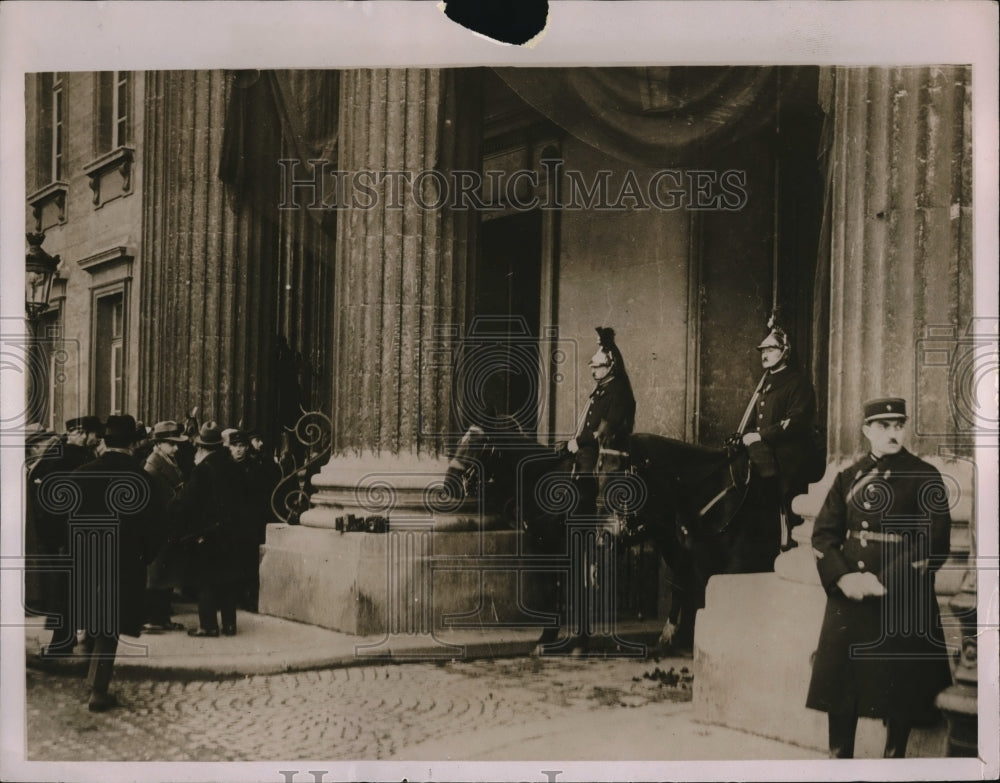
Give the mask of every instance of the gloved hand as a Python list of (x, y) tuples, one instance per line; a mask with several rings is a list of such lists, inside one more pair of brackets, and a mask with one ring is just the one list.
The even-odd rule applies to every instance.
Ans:
[(841, 576), (836, 585), (846, 597), (851, 600), (860, 601), (869, 596), (879, 597), (884, 595), (886, 591), (884, 587), (872, 572), (852, 572)]
[(739, 433), (734, 433), (726, 438), (724, 446), (728, 453), (733, 454), (739, 451), (744, 447), (742, 437)]

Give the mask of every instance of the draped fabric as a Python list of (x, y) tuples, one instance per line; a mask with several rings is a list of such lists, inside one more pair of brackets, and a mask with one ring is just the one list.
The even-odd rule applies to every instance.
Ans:
[(649, 167), (661, 167), (686, 163), (705, 146), (726, 146), (774, 121), (780, 82), (795, 78), (796, 68), (756, 67), (712, 67), (674, 67), (495, 69), (498, 75), (527, 103), (585, 143), (621, 161)]
[[(277, 205), (285, 202), (281, 179), (283, 171), (298, 181), (311, 181), (314, 176), (314, 167), (309, 160), (326, 160), (335, 168), (337, 139), (340, 71), (324, 70), (240, 71), (232, 75), (233, 87), (227, 109), (219, 167), (219, 178), (242, 195), (260, 204), (266, 217), (278, 219)], [(314, 220), (322, 224), (326, 218), (323, 210), (307, 210)], [(279, 157), (297, 162), (294, 167), (287, 163), (284, 170), (278, 162)], [(309, 203), (310, 199), (300, 192), (300, 203)]]

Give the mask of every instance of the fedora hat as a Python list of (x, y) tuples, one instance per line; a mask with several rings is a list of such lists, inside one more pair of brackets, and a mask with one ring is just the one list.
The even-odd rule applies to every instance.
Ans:
[(93, 432), (99, 434), (103, 432), (103, 426), (101, 420), (96, 416), (84, 416), (71, 419), (66, 422), (66, 431), (69, 432), (76, 429), (81, 429), (87, 432)]
[(221, 446), (223, 442), (221, 430), (215, 421), (209, 421), (202, 425), (197, 436), (193, 439), (195, 444), (207, 448), (216, 448)]
[(181, 427), (176, 421), (170, 420), (166, 420), (155, 423), (152, 429), (152, 440), (155, 442), (170, 442), (179, 443), (186, 442), (187, 438), (183, 436)]

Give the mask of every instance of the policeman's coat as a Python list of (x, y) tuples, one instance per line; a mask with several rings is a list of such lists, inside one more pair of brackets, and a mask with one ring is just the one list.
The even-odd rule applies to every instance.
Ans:
[[(905, 450), (878, 460), (869, 455), (837, 475), (816, 521), (812, 541), (820, 577), (828, 597), (807, 699), (808, 708), (880, 718), (905, 717), (916, 723), (932, 720), (936, 714), (933, 704), (936, 694), (952, 683), (934, 586), (934, 574), (949, 552), (950, 524), (948, 496), (938, 470)], [(851, 572), (872, 572), (887, 590), (883, 597), (868, 597), (859, 602), (846, 598), (837, 586), (838, 579)], [(926, 559), (927, 568), (916, 567)]]

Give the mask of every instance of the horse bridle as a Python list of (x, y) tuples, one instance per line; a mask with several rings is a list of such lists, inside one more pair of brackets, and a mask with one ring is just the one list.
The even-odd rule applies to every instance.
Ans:
[(450, 460), (448, 466), (460, 470), (459, 479), (462, 485), (463, 495), (468, 496), (473, 492), (477, 483), (478, 465), (482, 464), (485, 468), (488, 460), (492, 461), (497, 455), (502, 453), (485, 430), (473, 424), (469, 429), (470, 433), (474, 432), (483, 436), (485, 443), (478, 460), (468, 457), (461, 459), (454, 455)]

